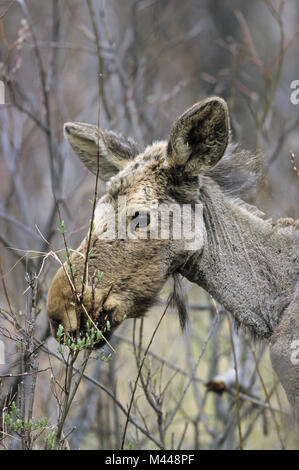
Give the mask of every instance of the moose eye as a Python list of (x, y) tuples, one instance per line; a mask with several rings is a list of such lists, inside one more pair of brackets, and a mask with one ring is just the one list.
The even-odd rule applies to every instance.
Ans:
[(134, 224), (135, 230), (137, 230), (141, 228), (144, 228), (148, 226), (150, 222), (150, 214), (146, 212), (141, 212), (137, 211), (132, 218), (132, 220)]

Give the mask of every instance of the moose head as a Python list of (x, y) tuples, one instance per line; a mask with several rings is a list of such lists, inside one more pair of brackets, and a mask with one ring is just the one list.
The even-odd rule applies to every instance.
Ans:
[[(64, 125), (64, 133), (71, 146), (88, 169), (107, 183), (107, 192), (97, 203), (88, 254), (86, 238), (70, 256), (71, 274), (64, 266), (59, 269), (54, 278), (49, 291), (47, 309), (53, 335), (56, 336), (59, 323), (68, 332), (84, 331), (86, 321), (90, 318), (104, 334), (107, 341), (115, 329), (126, 318), (141, 317), (155, 301), (161, 289), (169, 277), (187, 267), (194, 255), (202, 252), (206, 237), (203, 219), (203, 204), (200, 197), (200, 177), (214, 167), (224, 155), (229, 141), (229, 120), (227, 106), (223, 98), (211, 97), (194, 105), (175, 121), (171, 129), (168, 141), (155, 142), (140, 153), (136, 144), (130, 139), (126, 140), (112, 132), (98, 131), (97, 126), (79, 122), (69, 122)], [(80, 296), (74, 299), (74, 289)], [(109, 321), (109, 332), (104, 326)], [(87, 264), (86, 275), (84, 280), (85, 263)], [(99, 341), (98, 346), (102, 345), (104, 341)]]

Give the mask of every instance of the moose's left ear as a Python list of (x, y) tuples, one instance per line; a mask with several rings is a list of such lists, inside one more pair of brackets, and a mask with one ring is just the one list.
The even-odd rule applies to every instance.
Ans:
[(171, 129), (167, 150), (167, 164), (170, 168), (179, 166), (184, 167), (187, 174), (194, 176), (210, 170), (222, 157), (227, 147), (229, 136), (229, 116), (226, 102), (222, 99), (218, 97), (210, 97), (194, 105), (175, 121)]

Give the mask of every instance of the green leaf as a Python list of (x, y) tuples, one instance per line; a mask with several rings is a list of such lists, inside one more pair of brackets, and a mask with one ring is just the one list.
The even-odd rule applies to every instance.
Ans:
[(66, 233), (65, 232), (65, 225), (64, 220), (61, 220), (58, 227), (58, 231), (62, 234)]
[(63, 334), (64, 333), (64, 329), (62, 324), (59, 324), (57, 331), (56, 337), (58, 342), (60, 342)]

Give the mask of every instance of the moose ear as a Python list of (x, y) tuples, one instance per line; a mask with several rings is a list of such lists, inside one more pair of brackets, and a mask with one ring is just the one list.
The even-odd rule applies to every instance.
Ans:
[(183, 166), (187, 174), (194, 176), (200, 173), (206, 172), (216, 165), (223, 155), (227, 147), (229, 136), (229, 119), (227, 106), (225, 101), (218, 97), (211, 97), (200, 102), (191, 107), (180, 117), (175, 121), (171, 129), (167, 150), (167, 166), (172, 167)]
[(97, 165), (99, 161), (99, 176), (103, 181), (107, 181), (125, 167), (139, 153), (135, 142), (131, 139), (127, 140), (117, 135), (113, 132), (107, 132), (101, 131), (99, 136), (97, 126), (80, 122), (68, 122), (64, 124), (64, 134), (70, 144), (81, 160), (92, 173), (97, 174)]

